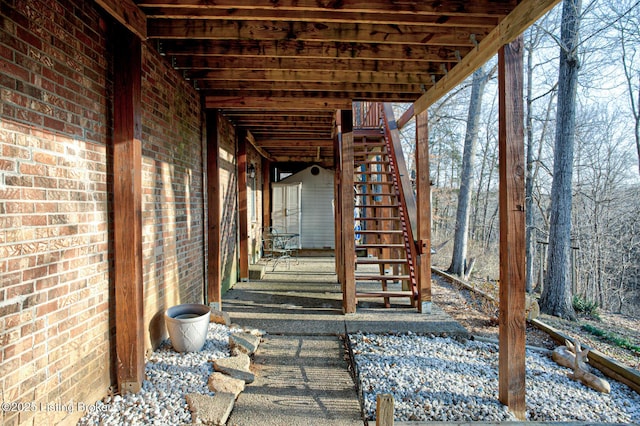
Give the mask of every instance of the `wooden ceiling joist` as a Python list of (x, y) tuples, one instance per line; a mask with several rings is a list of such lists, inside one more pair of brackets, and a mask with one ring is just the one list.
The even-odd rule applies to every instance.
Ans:
[[(201, 93), (206, 108), (216, 108), (237, 126), (253, 133), (256, 145), (271, 159), (316, 158), (318, 141), (335, 132), (335, 110), (350, 110), (352, 101), (359, 100), (411, 103), (417, 115), (460, 82), (560, 0), (451, 0), (428, 2), (421, 0), (208, 0), (96, 0), (103, 8), (153, 47)], [(299, 147), (261, 146), (262, 140), (292, 141), (301, 138), (309, 139), (313, 154), (297, 151), (286, 154), (286, 150)], [(320, 120), (291, 120), (303, 116), (324, 117)], [(333, 152), (323, 146), (321, 154), (333, 159)], [(289, 117), (290, 122), (271, 119), (277, 117)]]
[(272, 10), (295, 10), (299, 12), (338, 11), (350, 12), (391, 13), (425, 15), (444, 15), (482, 17), (501, 17), (507, 15), (518, 4), (518, 0), (480, 0), (476, 1), (460, 0), (429, 2), (418, 0), (407, 0), (393, 3), (391, 7), (389, 0), (341, 0), (340, 2), (330, 1), (304, 0), (222, 0), (213, 2), (209, 0), (183, 0), (179, 1), (157, 0), (145, 0), (137, 3), (142, 8), (165, 8), (218, 9), (223, 10), (248, 9), (265, 11)]
[(301, 99), (293, 103), (291, 98), (250, 97), (213, 96), (207, 96), (205, 104), (206, 108), (221, 109), (250, 108), (262, 111), (275, 109), (284, 111), (305, 109), (310, 110), (329, 110), (350, 109), (352, 103), (350, 99), (326, 98)]
[(148, 29), (148, 37), (152, 39), (181, 39), (185, 38), (219, 40), (249, 40), (253, 39), (270, 40), (332, 41), (362, 43), (410, 44), (452, 46), (473, 46), (472, 36), (481, 41), (489, 32), (491, 27), (444, 27), (436, 25), (428, 26), (348, 23), (344, 24), (320, 23), (292, 21), (242, 21), (224, 20), (220, 21), (210, 20), (179, 19), (175, 20), (158, 19)]
[[(273, 58), (238, 56), (197, 56), (178, 56), (172, 57), (172, 66), (177, 70), (253, 70), (257, 69), (270, 70), (304, 70), (323, 71), (327, 70), (347, 72), (376, 72), (399, 73), (432, 74), (441, 75), (443, 70), (440, 66), (436, 67), (429, 61), (399, 61), (390, 60), (309, 58), (303, 61), (298, 58)], [(452, 61), (441, 61), (451, 63), (456, 64)]]
[(167, 40), (157, 41), (158, 49), (161, 54), (178, 59), (182, 56), (222, 56), (228, 58), (234, 58), (242, 56), (265, 58), (291, 58), (298, 59), (307, 58), (332, 59), (362, 59), (377, 60), (435, 62), (457, 62), (469, 52), (473, 47), (467, 46), (389, 45), (382, 43), (354, 43), (330, 41), (270, 40), (227, 40), (223, 41), (205, 40)]

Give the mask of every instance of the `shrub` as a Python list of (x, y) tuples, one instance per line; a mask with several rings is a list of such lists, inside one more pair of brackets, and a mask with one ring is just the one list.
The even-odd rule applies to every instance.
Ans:
[(601, 319), (598, 310), (598, 306), (596, 302), (590, 301), (580, 295), (574, 295), (572, 301), (573, 307), (577, 314), (585, 316), (600, 321)]
[(627, 349), (636, 353), (640, 355), (640, 347), (627, 339), (614, 333), (603, 330), (588, 324), (583, 324), (582, 329), (594, 335), (607, 342), (619, 347)]

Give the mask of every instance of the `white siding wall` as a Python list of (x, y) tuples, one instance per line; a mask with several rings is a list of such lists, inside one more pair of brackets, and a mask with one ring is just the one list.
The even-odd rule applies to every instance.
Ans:
[[(318, 166), (311, 166), (280, 182), (290, 184), (302, 182), (301, 237), (301, 244), (303, 249), (312, 249), (335, 248), (333, 199), (334, 195), (334, 173)], [(320, 173), (314, 176), (311, 172), (312, 167), (317, 167)]]

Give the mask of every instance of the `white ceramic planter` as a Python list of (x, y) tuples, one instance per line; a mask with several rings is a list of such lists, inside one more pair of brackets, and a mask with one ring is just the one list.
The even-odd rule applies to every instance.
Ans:
[(197, 352), (201, 350), (205, 343), (210, 319), (210, 309), (207, 305), (201, 304), (182, 304), (171, 307), (165, 311), (165, 322), (173, 348), (179, 352)]

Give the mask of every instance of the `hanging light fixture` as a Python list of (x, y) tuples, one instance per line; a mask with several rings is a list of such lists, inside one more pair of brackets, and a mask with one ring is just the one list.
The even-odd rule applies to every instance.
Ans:
[(256, 170), (255, 166), (251, 163), (252, 164), (249, 164), (247, 171), (248, 176), (250, 179), (254, 179), (256, 174)]

